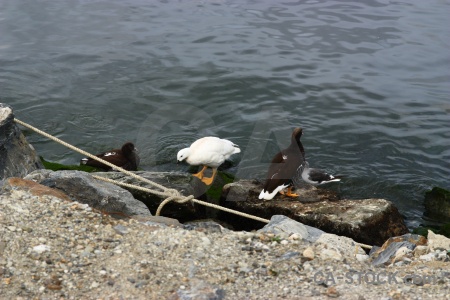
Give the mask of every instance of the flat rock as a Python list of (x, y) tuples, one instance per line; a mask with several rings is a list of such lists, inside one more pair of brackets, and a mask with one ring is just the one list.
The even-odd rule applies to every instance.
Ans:
[(270, 222), (257, 232), (272, 233), (276, 235), (287, 235), (286, 237), (293, 234), (296, 234), (304, 240), (311, 242), (315, 242), (324, 232), (322, 230), (309, 226), (308, 226), (282, 215), (275, 215), (271, 218)]
[(94, 179), (89, 173), (78, 171), (58, 171), (54, 172), (49, 170), (38, 170), (27, 175), (24, 179), (32, 180), (41, 184), (57, 190), (62, 191), (73, 201), (87, 204), (91, 207), (116, 217), (131, 217), (137, 215), (151, 216), (151, 214), (147, 207), (141, 201), (137, 200), (126, 190), (113, 184)]
[(0, 102), (0, 180), (3, 180), (9, 177), (22, 177), (34, 170), (44, 168), (35, 150), (28, 142), (14, 121), (14, 115), (12, 109), (8, 106)]
[[(268, 201), (257, 199), (262, 186), (259, 182), (248, 180), (242, 180), (224, 186), (220, 203), (223, 206), (250, 214), (269, 219), (274, 215), (283, 215), (307, 225), (320, 229), (326, 232), (349, 237), (358, 242), (371, 245), (381, 245), (389, 238), (393, 236), (399, 236), (408, 232), (407, 228), (402, 217), (395, 206), (389, 201), (383, 199), (339, 200), (337, 196), (331, 192), (314, 188), (306, 190), (299, 189), (295, 191), (301, 196), (294, 199), (279, 195), (272, 200)], [(240, 218), (240, 222), (243, 226), (259, 228), (263, 225), (259, 222), (250, 220), (224, 213), (220, 215), (222, 219)], [(302, 200), (305, 195), (306, 202)], [(234, 220), (233, 224), (238, 223)]]

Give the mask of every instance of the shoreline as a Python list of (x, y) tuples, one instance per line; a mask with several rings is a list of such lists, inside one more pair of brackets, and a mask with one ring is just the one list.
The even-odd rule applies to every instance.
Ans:
[(2, 239), (0, 246), (1, 297), (7, 299), (100, 299), (227, 299), (326, 299), (330, 298), (355, 299), (448, 299), (450, 283), (449, 271), (450, 261), (425, 261), (413, 252), (389, 266), (373, 267), (368, 259), (357, 256), (354, 252), (334, 249), (330, 243), (311, 243), (293, 235), (287, 236), (256, 232), (234, 232), (223, 228), (219, 225), (198, 227), (169, 226), (159, 223), (144, 224), (134, 219), (119, 220), (95, 212), (87, 205), (69, 201), (47, 194), (37, 196), (24, 189), (3, 190), (0, 196), (0, 235)]

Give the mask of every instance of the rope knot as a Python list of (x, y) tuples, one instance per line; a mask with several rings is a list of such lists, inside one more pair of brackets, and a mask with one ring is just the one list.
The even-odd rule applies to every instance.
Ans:
[(178, 190), (174, 189), (167, 189), (163, 192), (165, 192), (167, 196), (172, 197), (180, 198), (184, 196), (180, 194)]

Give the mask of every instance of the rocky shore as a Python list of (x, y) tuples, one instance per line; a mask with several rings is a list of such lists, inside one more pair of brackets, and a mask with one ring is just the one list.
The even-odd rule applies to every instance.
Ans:
[[(230, 230), (211, 220), (191, 222), (187, 217), (198, 219), (208, 215), (203, 208), (191, 203), (167, 205), (164, 210), (165, 217), (153, 216), (154, 208), (162, 201), (161, 197), (125, 189), (96, 179), (84, 172), (43, 170), (35, 152), (13, 121), (12, 109), (0, 104), (0, 147), (5, 150), (0, 153), (1, 188), (0, 193), (0, 299), (307, 299), (450, 299), (450, 239), (429, 231), (427, 238), (408, 233), (401, 216), (393, 204), (383, 199), (343, 200), (314, 188), (299, 190), (306, 203), (284, 199), (262, 202), (254, 199), (260, 184), (255, 181), (231, 181), (222, 173), (210, 189), (206, 189), (188, 174), (174, 173), (137, 172), (142, 176), (189, 195), (270, 219), (270, 223), (264, 226), (259, 222), (251, 232), (238, 229), (242, 219), (233, 219), (230, 214), (217, 214), (217, 219), (232, 225)], [(130, 184), (131, 179), (115, 171), (101, 175)], [(359, 242), (380, 246), (370, 250), (361, 248)]]
[(94, 210), (88, 205), (70, 201), (50, 188), (38, 185), (32, 187), (4, 186), (0, 198), (0, 299), (326, 299), (330, 298), (349, 299), (450, 299), (450, 263), (444, 245), (429, 244), (407, 251), (388, 263), (374, 266), (371, 258), (350, 239), (331, 234), (322, 234), (317, 237), (312, 234), (302, 235), (302, 223), (284, 225), (276, 218), (261, 232), (230, 231), (213, 222), (194, 223), (182, 225), (174, 221), (155, 218), (154, 220), (117, 219)]

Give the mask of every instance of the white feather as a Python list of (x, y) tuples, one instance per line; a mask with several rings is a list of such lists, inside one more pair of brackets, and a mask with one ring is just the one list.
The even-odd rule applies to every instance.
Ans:
[(215, 137), (205, 137), (195, 141), (189, 148), (185, 148), (179, 151), (177, 155), (178, 162), (184, 160), (191, 165), (203, 165), (215, 168), (219, 166), (227, 159), (233, 154), (239, 153), (242, 151), (235, 144), (228, 140)]
[(290, 185), (281, 185), (274, 189), (275, 190), (271, 193), (267, 192), (269, 191), (262, 190), (258, 198), (260, 199), (269, 200), (273, 199), (274, 196), (280, 191), (284, 189)]

